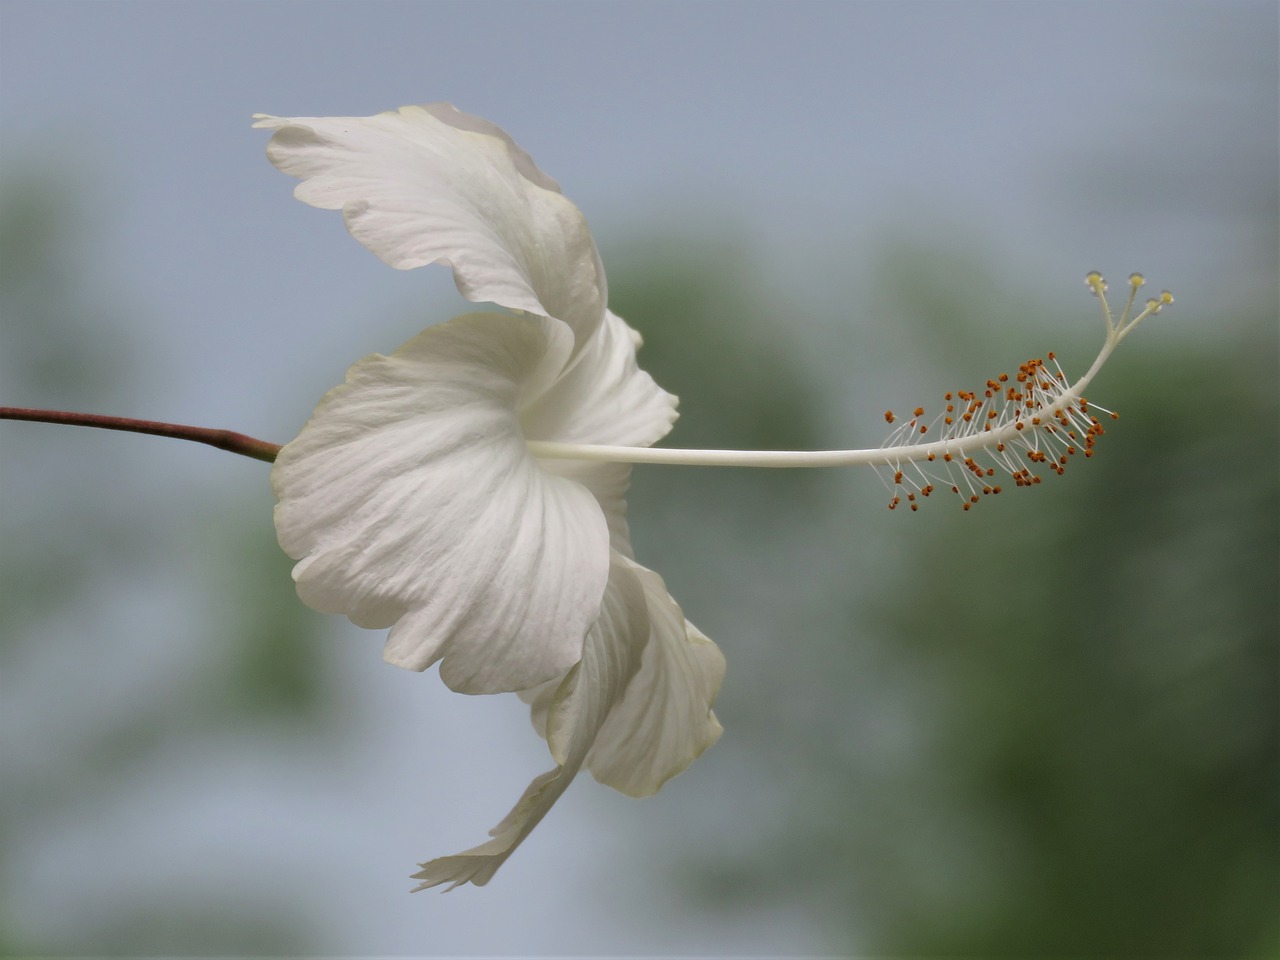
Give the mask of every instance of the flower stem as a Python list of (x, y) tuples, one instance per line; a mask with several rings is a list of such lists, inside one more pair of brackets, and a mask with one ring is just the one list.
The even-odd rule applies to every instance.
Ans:
[(105, 429), (139, 433), (198, 442), (260, 461), (274, 462), (281, 446), (236, 432), (154, 421), (63, 411), (10, 407), (0, 407), (0, 419), (84, 426)]

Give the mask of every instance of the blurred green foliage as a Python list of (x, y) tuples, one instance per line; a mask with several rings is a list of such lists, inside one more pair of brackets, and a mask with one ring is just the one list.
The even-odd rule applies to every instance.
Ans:
[(1021, 503), (989, 521), (950, 527), (910, 561), (910, 580), (923, 595), (917, 604), (879, 605), (884, 639), (946, 680), (944, 715), (929, 757), (997, 837), (992, 850), (975, 843), (959, 870), (998, 873), (982, 903), (928, 894), (927, 885), (899, 875), (900, 890), (916, 891), (876, 909), (882, 942), (896, 952), (996, 956), (1251, 956), (1275, 945), (1280, 804), (1277, 740), (1280, 520), (1275, 453), (1260, 454), (1253, 441), (1280, 421), (1271, 363), (1276, 354), (1274, 325), (1253, 319), (1247, 341), (1184, 351), (1161, 348), (1156, 330), (1115, 360), (1120, 370), (1097, 387), (1124, 418), (1109, 428), (1094, 461), (1033, 496), (1061, 498), (1055, 503)]
[[(193, 504), (176, 498), (221, 498), (211, 490), (182, 486), (171, 503), (140, 503), (130, 492), (126, 440), (79, 431), (6, 421), (0, 472), (0, 688), (23, 710), (3, 737), (5, 775), (0, 778), (0, 892), (23, 886), (22, 864), (7, 852), (39, 850), (68, 821), (87, 820), (163, 770), (176, 752), (197, 755), (221, 738), (255, 738), (274, 731), (308, 742), (334, 734), (325, 647), (316, 637), (318, 619), (289, 593), (288, 561), (274, 543), (267, 500)], [(0, 403), (109, 411), (128, 408), (141, 361), (102, 279), (93, 269), (82, 199), (67, 191), (65, 171), (34, 167), (8, 174), (0, 192)], [(106, 913), (91, 907), (52, 929), (15, 914), (7, 896), (0, 901), (0, 954), (285, 954), (314, 950), (295, 899), (249, 879), (233, 893), (195, 870), (166, 895), (108, 893), (119, 907)], [(94, 614), (122, 584), (151, 582), (178, 543), (209, 589), (208, 601), (187, 612), (182, 635), (167, 640), (190, 653), (175, 672), (151, 674), (138, 663), (131, 697), (96, 684), (101, 665), (139, 657), (148, 644), (123, 632), (156, 630), (160, 621), (141, 610), (123, 618)], [(96, 903), (92, 864), (85, 864), (83, 883)], [(30, 686), (43, 682), (39, 698), (30, 697)], [(139, 603), (132, 594), (112, 603)]]
[(236, 717), (239, 724), (252, 725), (261, 722), (290, 728), (295, 735), (335, 734), (334, 723), (339, 717), (336, 680), (316, 638), (321, 617), (297, 602), (289, 589), (292, 560), (279, 549), (269, 517), (242, 515), (238, 522), (203, 531), (204, 541), (212, 546), (208, 573), (212, 595), (219, 598), (221, 666), (208, 708), (215, 717)]
[[(791, 444), (802, 450), (818, 442), (819, 393), (795, 355), (787, 326), (773, 321), (789, 308), (751, 268), (755, 258), (747, 250), (723, 238), (681, 238), (643, 243), (619, 251), (621, 268), (610, 277), (610, 306), (643, 334), (642, 363), (660, 385), (679, 396), (681, 415), (668, 440), (673, 445), (693, 447), (770, 447)], [(720, 471), (717, 480), (733, 475)]]
[[(1250, 315), (1191, 319), (1225, 332), (1211, 341), (1171, 337), (1159, 326), (1188, 321), (1177, 311), (1156, 319), (1126, 344), (1090, 392), (1124, 415), (1108, 427), (1095, 455), (1031, 491), (1012, 491), (965, 514), (945, 498), (896, 521), (894, 551), (879, 551), (881, 581), (859, 586), (860, 572), (819, 553), (800, 571), (779, 562), (771, 572), (783, 587), (844, 599), (826, 632), (775, 635), (772, 684), (799, 691), (808, 702), (788, 708), (774, 689), (741, 694), (742, 637), (716, 637), (730, 649), (728, 740), (749, 735), (761, 769), (788, 785), (761, 820), (742, 810), (694, 888), (726, 905), (797, 903), (849, 947), (878, 956), (1131, 957), (1275, 955), (1280, 897), (1280, 646), (1280, 486), (1277, 482), (1277, 322), (1264, 305)], [(944, 329), (956, 343), (993, 343), (988, 279), (971, 265), (957, 275), (954, 256), (903, 246), (885, 258), (880, 275), (917, 281), (889, 287), (886, 317), (911, 341)], [(738, 278), (710, 259), (698, 267), (707, 287), (686, 301), (686, 332), (694, 336), (705, 321), (697, 306), (739, 286)], [(885, 532), (877, 518), (856, 519), (830, 498), (816, 507), (853, 530)], [(737, 429), (734, 409), (695, 405), (709, 434)], [(773, 388), (785, 404), (804, 377), (780, 363)], [(659, 313), (638, 302), (628, 317), (645, 331), (664, 329)], [(680, 289), (684, 274), (669, 277), (648, 263), (645, 274), (659, 290)], [(770, 511), (803, 525), (810, 515), (779, 499)], [(715, 366), (720, 387), (739, 376), (730, 358), (727, 372)], [(734, 336), (750, 341), (750, 324), (735, 318)], [(807, 435), (811, 425), (792, 403), (789, 414)], [(942, 351), (964, 361), (972, 347)], [(1057, 328), (1080, 329), (1074, 316)]]
[[(616, 267), (610, 274), (610, 307), (643, 334), (640, 362), (660, 386), (678, 396), (680, 416), (662, 445), (693, 448), (812, 449), (827, 432), (829, 417), (821, 402), (822, 384), (813, 378), (794, 348), (793, 332), (775, 319), (794, 307), (777, 297), (755, 266), (755, 257), (730, 237), (668, 237), (637, 241), (615, 253)], [(724, 550), (750, 549), (776, 535), (789, 538), (818, 517), (816, 491), (822, 484), (821, 471), (703, 468), (635, 469), (629, 499), (635, 543), (642, 563), (647, 555), (662, 575), (690, 583), (691, 595), (723, 596), (710, 588), (719, 572), (735, 578), (733, 564), (722, 563)], [(698, 529), (744, 538), (731, 544), (712, 537), (688, 537), (692, 517)]]

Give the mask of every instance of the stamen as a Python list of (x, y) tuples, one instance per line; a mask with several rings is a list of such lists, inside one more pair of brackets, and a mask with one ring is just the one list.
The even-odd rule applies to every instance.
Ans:
[[(1045, 470), (1062, 476), (1070, 460), (1079, 454), (1090, 459), (1104, 430), (1095, 412), (1118, 420), (1118, 413), (1087, 401), (1082, 392), (1113, 349), (1141, 321), (1174, 301), (1168, 291), (1146, 301), (1143, 311), (1133, 315), (1138, 290), (1146, 283), (1141, 273), (1129, 276), (1129, 295), (1118, 319), (1114, 317), (1106, 299), (1107, 283), (1096, 270), (1086, 276), (1086, 282), (1100, 302), (1108, 338), (1089, 373), (1070, 388), (1054, 353), (1044, 359), (1034, 358), (1022, 364), (1012, 382), (1006, 373), (987, 380), (981, 393), (959, 389), (945, 393), (946, 411), (931, 423), (944, 429), (943, 441), (958, 444), (982, 431), (1009, 435), (988, 447), (974, 449), (972, 455), (957, 461), (948, 450), (939, 460), (930, 454), (923, 466), (913, 461), (914, 472), (909, 476), (903, 471), (907, 459), (891, 459), (876, 470), (893, 473), (895, 486), (917, 491), (937, 486), (951, 489), (967, 511), (984, 497), (1000, 493), (1001, 486), (984, 481), (998, 472), (1008, 475), (1018, 488), (1040, 484)], [(918, 423), (924, 408), (916, 407), (914, 418), (891, 433), (884, 443), (885, 451), (908, 447), (914, 434), (926, 432), (927, 426)], [(965, 403), (958, 421), (951, 416), (953, 396)], [(900, 501), (896, 492), (889, 506), (894, 510)]]

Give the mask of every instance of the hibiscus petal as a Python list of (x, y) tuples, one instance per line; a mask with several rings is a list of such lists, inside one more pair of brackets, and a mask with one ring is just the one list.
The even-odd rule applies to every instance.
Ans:
[(713, 642), (685, 620), (682, 611), (668, 593), (660, 576), (630, 560), (625, 561), (643, 587), (651, 626), (640, 669), (631, 680), (620, 703), (609, 714), (586, 762), (595, 779), (633, 797), (654, 794), (667, 780), (686, 769), (704, 750), (716, 742), (723, 729), (711, 711), (725, 673), (724, 655)]
[[(528, 439), (564, 442), (647, 446), (666, 436), (677, 416), (677, 398), (659, 387), (636, 363), (637, 335), (625, 322), (609, 311), (603, 324), (583, 347), (571, 369), (521, 410), (521, 421)], [(612, 547), (627, 556), (632, 555), (626, 520), (625, 498), (631, 473), (630, 465), (551, 459), (539, 459), (542, 468), (591, 489), (609, 521)]]
[(362, 118), (281, 118), (255, 114), (256, 126), (274, 130), (267, 156), (281, 171), (302, 179), (294, 195), (317, 208), (340, 209), (353, 236), (391, 266), (405, 270), (440, 261), (452, 267), (458, 290), (469, 299), (560, 319), (569, 324), (581, 344), (602, 321), (607, 300), (605, 275), (585, 219), (579, 210), (505, 133), (489, 122), (461, 113), (448, 104), (429, 104)]
[(561, 376), (553, 386), (521, 411), (521, 417), (528, 439), (587, 444), (649, 446), (668, 434), (677, 417), (678, 398), (659, 387), (648, 373), (638, 366), (636, 351), (638, 344), (633, 330), (610, 310), (592, 338), (585, 344), (570, 370)]
[(563, 367), (571, 348), (569, 330), (557, 320), (474, 313), (424, 331), (389, 357), (373, 355), (352, 366), (345, 383), (326, 395), (298, 437), (282, 449), (272, 471), (278, 537), (285, 552), (300, 560), (293, 572), (302, 600), (319, 611), (344, 613), (361, 627), (392, 627), (383, 656), (394, 665), (421, 670), (444, 657), (440, 675), (451, 688), (468, 694), (520, 690), (563, 674), (580, 659), (584, 637), (598, 615), (609, 569), (608, 528), (600, 506), (583, 486), (543, 471), (529, 453), (516, 414), (522, 397), (541, 393)]
[[(633, 797), (654, 794), (667, 780), (681, 772), (720, 737), (722, 728), (711, 710), (724, 676), (725, 660), (717, 646), (686, 620), (658, 575), (614, 551), (612, 562), (632, 572), (643, 591), (650, 631), (629, 638), (638, 648), (642, 666), (630, 679), (622, 698), (612, 709), (597, 736), (586, 763), (596, 779)], [(519, 694), (530, 705), (534, 727), (548, 742), (554, 758), (561, 762), (564, 747), (556, 741), (553, 708), (557, 688), (554, 681)], [(612, 577), (605, 594), (614, 589), (616, 577)]]
[(640, 653), (650, 629), (644, 588), (624, 559), (615, 555), (598, 620), (588, 633), (580, 662), (556, 685), (546, 704), (546, 731), (558, 767), (535, 778), (510, 813), (491, 831), (492, 839), (463, 853), (420, 864), (423, 869), (412, 877), (421, 881), (414, 891), (448, 883), (451, 889), (465, 882), (484, 885), (539, 822), (567, 788), (591, 750), (602, 725), (639, 667)]

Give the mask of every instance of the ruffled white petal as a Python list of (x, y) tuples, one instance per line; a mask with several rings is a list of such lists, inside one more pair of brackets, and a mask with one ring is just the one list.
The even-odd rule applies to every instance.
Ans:
[[(677, 416), (677, 398), (659, 387), (637, 364), (635, 351), (640, 339), (626, 323), (611, 312), (567, 372), (548, 390), (521, 409), (521, 421), (529, 440), (647, 446), (667, 435)], [(546, 471), (575, 481), (591, 490), (608, 520), (613, 548), (630, 557), (632, 553), (626, 521), (625, 499), (631, 472), (631, 465), (548, 459), (538, 461)]]
[(529, 455), (516, 411), (524, 399), (540, 395), (561, 371), (571, 348), (568, 330), (556, 320), (473, 313), (424, 332), (389, 357), (371, 356), (351, 367), (345, 384), (328, 393), (298, 437), (283, 448), (272, 470), (277, 532), (284, 551), (300, 560), (293, 571), (302, 600), (320, 611), (344, 613), (360, 626), (391, 629), (384, 656), (395, 665), (421, 670), (443, 657), (441, 676), (452, 689), (472, 694), (524, 689), (564, 673), (580, 659), (585, 635), (598, 616), (609, 568), (608, 526), (599, 504), (582, 485), (547, 472)]
[(440, 261), (452, 267), (459, 291), (469, 299), (560, 319), (569, 324), (581, 345), (603, 320), (607, 295), (604, 272), (583, 214), (505, 133), (492, 124), (437, 102), (361, 118), (280, 118), (256, 114), (256, 126), (274, 130), (267, 156), (283, 172), (302, 179), (294, 194), (304, 202), (325, 209), (340, 209), (353, 236), (391, 266), (405, 270)]
[(659, 387), (637, 363), (635, 332), (621, 319), (610, 311), (593, 337), (583, 347), (573, 366), (545, 393), (522, 409), (521, 417), (528, 439), (587, 444), (649, 446), (666, 436), (677, 417), (678, 398)]
[[(687, 620), (657, 574), (614, 551), (612, 562), (630, 570), (643, 589), (649, 625), (648, 635), (631, 638), (642, 645), (640, 670), (631, 678), (620, 702), (611, 710), (585, 763), (597, 780), (630, 796), (646, 796), (657, 792), (664, 783), (684, 770), (706, 749), (716, 742), (723, 730), (712, 710), (725, 673), (725, 659), (718, 647)], [(549, 741), (554, 757), (557, 748), (548, 731), (548, 717), (556, 686), (554, 681), (519, 694), (530, 705), (534, 728)]]
[(360, 626), (391, 629), (384, 656), (394, 664), (420, 670), (439, 660), (448, 686), (467, 694), (521, 690), (558, 766), (534, 780), (488, 842), (461, 854), (423, 864), (420, 887), (486, 882), (543, 817), (584, 763), (599, 780), (633, 796), (652, 793), (717, 740), (721, 729), (711, 710), (725, 670), (720, 650), (686, 620), (658, 575), (634, 562), (624, 513), (630, 466), (532, 458), (526, 440), (648, 446), (669, 432), (677, 405), (636, 363), (637, 334), (608, 310), (604, 273), (583, 216), (504, 132), (487, 122), (435, 103), (365, 118), (256, 118), (274, 131), (267, 155), (281, 170), (303, 180), (294, 193), (317, 208), (341, 209), (351, 234), (385, 261), (402, 270), (440, 261), (450, 266), (462, 295), (532, 315), (471, 314), (425, 332), (388, 357), (371, 356), (351, 367), (346, 382), (325, 397), (297, 439), (282, 449), (272, 473), (280, 545), (299, 562), (293, 571), (301, 598), (320, 611), (344, 613)]
[(725, 674), (725, 659), (717, 646), (686, 620), (657, 573), (615, 554), (614, 562), (624, 562), (643, 588), (650, 627), (640, 669), (629, 683), (621, 702), (610, 712), (587, 759), (587, 766), (597, 780), (631, 796), (654, 794), (669, 779), (685, 769), (721, 736), (722, 728), (711, 710)]
[(447, 883), (452, 888), (466, 882), (483, 886), (534, 828), (569, 785), (587, 757), (601, 727), (637, 670), (649, 624), (644, 588), (625, 562), (619, 557), (611, 564), (609, 581), (598, 619), (588, 634), (581, 660), (554, 688), (546, 703), (546, 734), (558, 767), (534, 779), (510, 813), (491, 832), (492, 839), (457, 855), (440, 858), (420, 865), (423, 869), (413, 877), (421, 881), (415, 891)]
[[(615, 564), (621, 563), (634, 573), (644, 591), (650, 626), (649, 634), (635, 639), (643, 644), (643, 667), (629, 684), (624, 698), (609, 716), (587, 762), (597, 779), (630, 795), (651, 795), (717, 740), (722, 730), (711, 709), (724, 676), (724, 659), (718, 647), (686, 620), (658, 575), (634, 562), (625, 519), (625, 496), (630, 474), (629, 465), (547, 460), (542, 466), (590, 488), (608, 518)], [(530, 438), (586, 443), (648, 445), (665, 435), (676, 416), (676, 398), (662, 391), (636, 365), (635, 350), (640, 338), (612, 312), (574, 368), (522, 415)], [(534, 726), (557, 754), (554, 739), (548, 735), (548, 708), (555, 687), (549, 684), (520, 694), (531, 705)]]
[[(725, 673), (725, 660), (719, 648), (687, 620), (657, 574), (614, 551), (611, 562), (632, 572), (643, 591), (650, 632), (630, 637), (640, 647), (641, 669), (630, 679), (622, 700), (613, 707), (586, 761), (596, 779), (631, 796), (649, 796), (685, 768), (718, 739), (723, 729), (711, 711)], [(548, 720), (557, 685), (554, 680), (519, 694), (530, 706), (535, 729), (548, 741), (554, 757), (561, 760)], [(612, 578), (605, 594), (616, 586)]]

